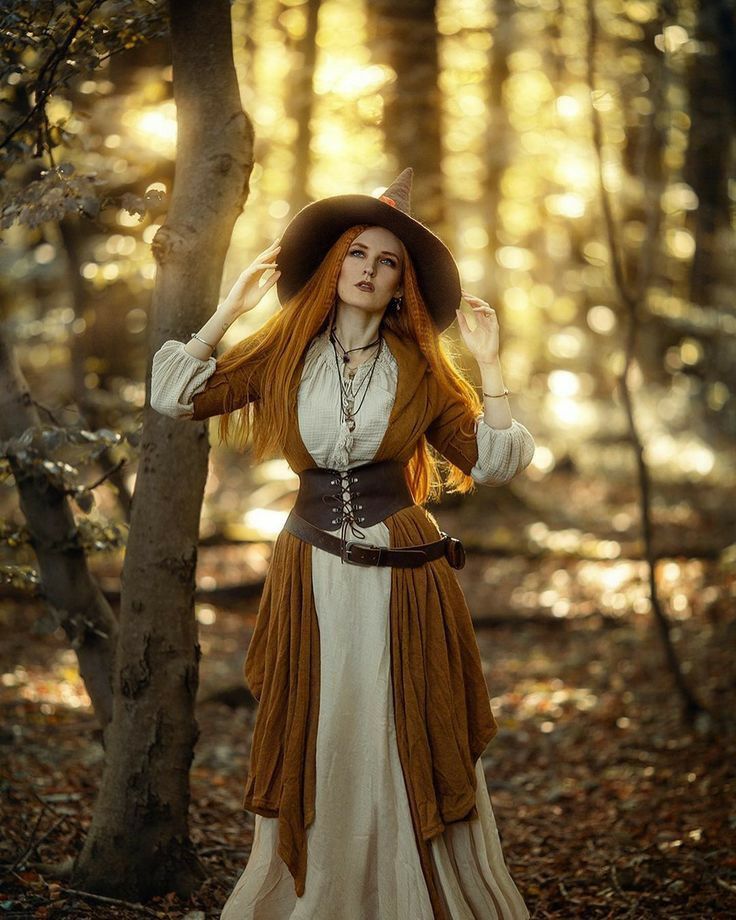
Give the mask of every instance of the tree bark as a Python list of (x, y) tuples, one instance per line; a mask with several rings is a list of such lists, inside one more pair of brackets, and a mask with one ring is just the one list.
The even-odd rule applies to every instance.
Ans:
[(501, 243), (499, 239), (500, 207), (502, 201), (501, 184), (505, 172), (513, 158), (512, 131), (503, 101), (504, 85), (509, 76), (509, 56), (517, 46), (518, 38), (514, 15), (517, 7), (513, 0), (498, 0), (494, 7), (497, 17), (493, 35), (494, 41), (489, 53), (488, 86), (488, 109), (485, 150), (486, 173), (484, 181), (482, 209), (489, 238), (488, 246), (485, 252), (485, 270), (484, 295), (500, 314), (502, 324), (504, 309), (495, 258)]
[[(189, 838), (188, 820), (190, 795), (188, 773), (199, 731), (194, 715), (200, 653), (193, 605), (199, 516), (207, 471), (208, 443), (206, 423), (175, 420), (156, 413), (146, 401), (142, 442), (122, 584), (121, 619), (107, 760), (90, 830), (74, 870), (73, 885), (102, 894), (138, 901), (173, 890), (185, 898), (198, 887), (205, 873)], [(176, 176), (170, 214), (152, 243), (158, 267), (154, 293), (151, 356), (167, 337), (182, 339), (201, 326), (216, 306), (224, 261), (234, 224), (246, 200), (253, 163), (253, 129), (242, 108), (233, 59), (230, 3), (226, 0), (172, 0), (170, 5), (173, 82), (178, 121)], [(150, 356), (147, 387), (150, 393)]]
[[(82, 273), (82, 256), (84, 241), (83, 224), (76, 214), (58, 222), (59, 238), (66, 256), (66, 277), (75, 319), (84, 323), (86, 313), (93, 310)], [(86, 327), (84, 335), (72, 335), (70, 339), (70, 364), (73, 398), (79, 412), (81, 422), (90, 432), (106, 426), (108, 413), (99, 411), (100, 401), (92, 397), (85, 383), (85, 364), (90, 352), (90, 336)], [(105, 450), (99, 456), (98, 463), (102, 468), (110, 470), (109, 481), (117, 496), (123, 520), (129, 523), (132, 498), (124, 470), (117, 466), (110, 450)], [(120, 339), (115, 330), (106, 337), (110, 350), (119, 349)], [(119, 314), (111, 312), (117, 325), (121, 322)], [(109, 391), (103, 378), (102, 385), (95, 388), (98, 394), (101, 387)], [(99, 323), (95, 322), (94, 331), (99, 334)], [(98, 313), (94, 318), (99, 321)], [(100, 358), (100, 351), (95, 354)]]
[(736, 110), (733, 94), (736, 90), (735, 70), (733, 61), (736, 27), (733, 14), (724, 2), (707, 3), (702, 0), (698, 5), (697, 25), (695, 35), (699, 48), (698, 52), (689, 56), (687, 73), (688, 77), (690, 126), (683, 177), (697, 194), (698, 207), (690, 212), (688, 222), (696, 245), (689, 280), (688, 297), (697, 304), (709, 305), (715, 301), (714, 293), (719, 276), (718, 240), (721, 233), (727, 236), (730, 232), (728, 184), (733, 166), (732, 142)]
[(16, 484), (21, 509), (25, 518), (40, 571), (43, 598), (53, 618), (64, 630), (77, 656), (80, 673), (100, 726), (104, 730), (112, 716), (111, 673), (117, 635), (117, 622), (102, 592), (88, 569), (86, 557), (66, 494), (50, 478), (42, 464), (47, 459), (42, 439), (34, 438), (33, 444), (25, 445), (17, 440), (30, 428), (40, 428), (41, 423), (27, 386), (9, 343), (0, 334), (0, 440), (8, 442), (7, 454)]
[(446, 218), (443, 195), (441, 126), (443, 119), (439, 83), (438, 38), (435, 14), (436, 0), (407, 0), (398, 4), (389, 0), (376, 0), (368, 6), (370, 44), (376, 60), (391, 67), (396, 72), (396, 80), (386, 85), (383, 91), (386, 148), (394, 160), (397, 173), (409, 165), (414, 168), (412, 203), (415, 217), (424, 222), (452, 248), (452, 234)]
[[(293, 181), (290, 199), (291, 213), (295, 214), (312, 200), (308, 192), (308, 182), (312, 162), (311, 143), (313, 134), (311, 123), (314, 106), (314, 76), (317, 59), (317, 47), (316, 38), (321, 0), (306, 0), (305, 6), (306, 20), (305, 35), (295, 42), (290, 42), (290, 51), (293, 61), (293, 66), (289, 77), (285, 102), (287, 113), (295, 121), (297, 130), (293, 146), (294, 154)], [(289, 8), (281, 4), (285, 10)]]

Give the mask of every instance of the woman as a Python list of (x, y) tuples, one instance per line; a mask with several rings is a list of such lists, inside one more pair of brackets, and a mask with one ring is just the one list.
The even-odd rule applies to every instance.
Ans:
[[(255, 460), (280, 452), (300, 478), (298, 500), (276, 542), (245, 664), (245, 679), (259, 702), (243, 805), (256, 814), (253, 847), (246, 867), (223, 909), (222, 920), (307, 920), (522, 918), (530, 916), (504, 862), (480, 757), (497, 730), (468, 608), (453, 569), (463, 566), (462, 544), (440, 530), (423, 503), (446, 489), (468, 493), (476, 483), (495, 485), (509, 481), (530, 463), (534, 450), (533, 436), (510, 414), (498, 358), (498, 326), (494, 310), (463, 291), (477, 322), (472, 331), (458, 309), (462, 292), (454, 259), (441, 241), (410, 214), (412, 169), (404, 170), (380, 198), (364, 195), (335, 196), (310, 204), (294, 217), (280, 238), (246, 269), (216, 313), (188, 343), (166, 340), (153, 358), (151, 405), (165, 415), (196, 420), (219, 415), (223, 440), (236, 418), (243, 445), (252, 431)], [(210, 354), (234, 318), (252, 308), (275, 282), (283, 309), (216, 361)], [(480, 365), (484, 403), (456, 367), (439, 335), (456, 316), (466, 345)]]

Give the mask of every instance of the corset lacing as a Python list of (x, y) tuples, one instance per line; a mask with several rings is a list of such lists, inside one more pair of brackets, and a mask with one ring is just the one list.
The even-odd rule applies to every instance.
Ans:
[[(322, 501), (333, 503), (330, 510), (338, 516), (332, 519), (332, 524), (341, 524), (340, 539), (344, 542), (347, 538), (347, 532), (348, 526), (355, 538), (364, 539), (366, 535), (356, 524), (365, 521), (365, 516), (356, 512), (362, 511), (362, 504), (354, 505), (354, 501), (361, 493), (353, 488), (353, 483), (358, 482), (358, 477), (351, 474), (349, 470), (342, 472), (336, 470), (332, 471), (340, 478), (330, 478), (330, 485), (339, 486), (335, 492), (326, 493), (322, 495)], [(341, 559), (344, 564), (345, 559)]]

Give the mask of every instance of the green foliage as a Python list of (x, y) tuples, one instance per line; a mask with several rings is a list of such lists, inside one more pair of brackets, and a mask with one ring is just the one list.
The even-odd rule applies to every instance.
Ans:
[[(127, 525), (86, 519), (77, 521), (76, 530), (65, 540), (56, 545), (59, 550), (81, 548), (88, 554), (125, 547), (127, 536)], [(19, 525), (6, 521), (0, 521), (0, 545), (16, 551), (26, 547), (33, 548), (31, 535), (26, 525)], [(6, 572), (26, 568), (22, 566), (9, 565), (1, 568)]]
[[(3, 38), (0, 59), (0, 79), (6, 88), (0, 103), (0, 185), (2, 201), (2, 227), (6, 228), (16, 220), (34, 225), (48, 219), (58, 219), (73, 210), (93, 217), (99, 209), (94, 176), (77, 176), (69, 163), (55, 164), (54, 149), (75, 140), (64, 128), (66, 117), (53, 118), (48, 111), (53, 98), (73, 93), (77, 80), (86, 79), (112, 56), (166, 34), (168, 29), (167, 5), (161, 0), (101, 0), (56, 2), (49, 0), (16, 0), (0, 10), (0, 32)], [(52, 167), (17, 200), (13, 202), (13, 187), (6, 177), (13, 167), (46, 156)]]
[(89, 217), (96, 216), (100, 209), (100, 203), (93, 186), (101, 184), (101, 180), (93, 176), (76, 175), (74, 166), (68, 163), (64, 163), (52, 169), (44, 171), (39, 179), (30, 183), (18, 194), (12, 195), (8, 201), (0, 203), (0, 229), (8, 229), (16, 220), (31, 228), (49, 220), (59, 221), (69, 214), (81, 213)]
[[(80, 468), (81, 464), (95, 462), (112, 447), (118, 446), (124, 441), (134, 448), (138, 443), (138, 433), (122, 434), (105, 428), (94, 432), (81, 428), (67, 428), (49, 425), (41, 425), (28, 428), (19, 436), (0, 443), (0, 482), (13, 475), (16, 481), (22, 477), (33, 477), (59, 492), (72, 497), (80, 510), (87, 514), (92, 511), (94, 504), (94, 494), (92, 490), (104, 480), (105, 475), (92, 485), (84, 482)], [(54, 451), (65, 451), (73, 453), (73, 458), (53, 457)]]
[[(29, 427), (19, 436), (0, 443), (0, 482), (14, 476), (16, 481), (25, 476), (34, 478), (37, 483), (72, 497), (81, 512), (88, 515), (94, 508), (94, 489), (105, 480), (105, 475), (93, 484), (83, 483), (80, 465), (98, 460), (103, 453), (125, 441), (132, 445), (139, 443), (136, 431), (129, 437), (106, 428), (93, 432), (85, 429), (44, 425)], [(82, 550), (85, 555), (125, 547), (127, 526), (108, 521), (83, 518), (74, 523), (64, 538), (55, 542), (53, 549), (60, 553), (71, 550)], [(31, 596), (41, 596), (43, 592), (40, 574), (31, 566), (20, 561), (0, 565), (0, 585)], [(0, 548), (21, 559), (36, 546), (27, 525), (0, 521)], [(63, 451), (74, 454), (73, 463), (53, 454)]]
[(41, 579), (39, 574), (31, 565), (1, 565), (0, 566), (0, 588), (11, 588), (15, 591), (30, 596), (38, 596), (41, 592)]
[(143, 196), (126, 193), (119, 198), (112, 198), (98, 193), (96, 188), (105, 185), (104, 180), (92, 174), (84, 175), (76, 174), (74, 164), (65, 162), (51, 169), (43, 171), (39, 179), (31, 182), (24, 188), (18, 191), (9, 190), (8, 200), (0, 199), (0, 229), (7, 229), (16, 221), (32, 229), (46, 221), (60, 221), (68, 215), (79, 214), (93, 219), (109, 204), (115, 202), (130, 213), (144, 216), (153, 205), (160, 205), (165, 199), (164, 193), (155, 189), (150, 190)]

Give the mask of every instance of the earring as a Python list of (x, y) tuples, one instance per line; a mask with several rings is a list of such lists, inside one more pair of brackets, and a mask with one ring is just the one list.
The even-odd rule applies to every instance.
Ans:
[(402, 295), (397, 296), (399, 297), (393, 298), (393, 302), (395, 306), (397, 314), (399, 312), (400, 312), (402, 300)]

